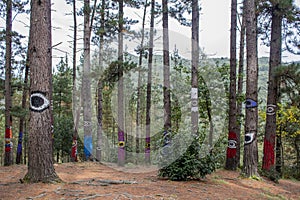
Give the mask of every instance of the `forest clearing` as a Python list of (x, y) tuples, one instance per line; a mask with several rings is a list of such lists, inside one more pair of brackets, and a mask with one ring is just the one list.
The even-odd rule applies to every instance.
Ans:
[[(229, 43), (228, 53), (219, 57), (206, 51), (202, 31), (217, 24), (212, 23), (205, 26), (202, 20), (202, 9), (208, 7), (204, 3), (214, 0), (145, 0), (92, 0), (51, 0), (2, 0), (0, 4), (0, 130), (0, 200), (71, 199), (162, 199), (214, 199), (300, 199), (300, 62), (299, 58), (300, 52), (300, 0), (233, 0), (222, 6), (216, 1), (214, 6), (228, 11), (227, 17), (211, 15), (211, 19), (227, 18), (227, 27), (218, 35), (228, 35), (225, 40)], [(67, 40), (53, 36), (61, 29)], [(20, 23), (28, 34), (15, 27)], [(265, 54), (260, 51), (261, 45), (268, 49)], [(71, 51), (65, 50), (62, 43), (67, 43)], [(220, 51), (222, 45), (218, 44), (214, 52)], [(55, 13), (62, 14), (63, 18), (55, 17)], [(65, 22), (56, 27), (54, 22)], [(68, 9), (60, 8), (63, 2)]]
[(23, 178), (27, 170), (26, 165), (15, 165), (8, 167), (0, 166), (0, 199), (33, 199), (31, 200), (40, 199), (103, 199), (107, 200), (152, 199), (168, 200), (179, 199), (252, 199), (300, 199), (300, 181), (280, 179), (278, 184), (266, 179), (257, 180), (240, 177), (239, 171), (229, 171), (221, 169), (209, 175), (204, 179), (188, 181), (171, 181), (162, 179), (157, 176), (157, 171), (155, 170), (145, 173), (134, 173), (135, 169), (126, 168), (128, 172), (124, 172), (124, 167), (119, 171), (106, 165), (93, 162), (84, 162), (82, 163), (73, 163), (55, 164), (56, 171), (60, 178), (65, 182), (56, 184), (36, 183), (32, 184), (20, 183), (19, 179)]

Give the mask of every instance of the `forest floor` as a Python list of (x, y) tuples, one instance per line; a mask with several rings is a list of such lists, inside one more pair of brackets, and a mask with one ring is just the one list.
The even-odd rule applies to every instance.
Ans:
[(137, 168), (119, 168), (112, 166), (90, 162), (84, 163), (75, 163), (55, 164), (55, 168), (58, 175), (65, 182), (53, 184), (37, 183), (34, 184), (20, 183), (27, 170), (26, 165), (16, 165), (8, 167), (0, 167), (0, 199), (6, 200), (21, 199), (31, 199), (36, 200), (45, 199), (49, 200), (68, 199), (79, 199), (83, 200), (88, 199), (123, 200), (136, 199), (147, 199), (170, 200), (177, 199), (188, 200), (209, 199), (214, 200), (218, 199), (222, 200), (227, 199), (290, 199), (300, 199), (300, 181), (280, 179), (278, 184), (265, 179), (257, 180), (241, 178), (239, 172), (235, 172), (223, 170), (218, 170), (212, 174), (201, 180), (185, 181), (178, 182), (161, 179), (157, 177), (157, 172), (154, 168), (144, 167), (147, 172), (143, 173), (136, 173), (144, 170), (143, 167)]

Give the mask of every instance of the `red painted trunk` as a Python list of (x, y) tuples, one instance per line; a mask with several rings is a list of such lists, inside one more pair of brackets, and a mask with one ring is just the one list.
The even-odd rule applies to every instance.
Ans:
[(11, 127), (7, 127), (5, 131), (5, 152), (11, 152), (12, 147), (11, 143), (12, 145), (11, 141), (12, 135), (12, 131)]
[(275, 156), (274, 151), (275, 141), (274, 139), (271, 143), (271, 141), (268, 141), (265, 137), (264, 142), (264, 151), (263, 153), (264, 157), (263, 162), (264, 160), (262, 168), (265, 170), (270, 170), (271, 167), (274, 166), (275, 162)]
[(232, 132), (230, 132), (228, 138), (227, 156), (227, 158), (234, 158), (236, 156), (237, 152), (236, 146), (237, 142), (237, 137), (236, 133)]
[(71, 152), (71, 157), (74, 162), (77, 162), (77, 138), (75, 137), (73, 137), (73, 140)]

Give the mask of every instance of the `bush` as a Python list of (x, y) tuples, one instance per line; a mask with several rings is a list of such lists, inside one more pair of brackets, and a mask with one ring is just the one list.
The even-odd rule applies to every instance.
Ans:
[(162, 177), (166, 177), (171, 180), (180, 181), (184, 181), (190, 179), (194, 179), (203, 178), (208, 174), (212, 173), (216, 168), (217, 164), (216, 159), (217, 157), (212, 153), (208, 154), (203, 157), (200, 157), (199, 152), (200, 148), (199, 144), (196, 139), (188, 148), (186, 152), (182, 155), (175, 161), (169, 165), (161, 168), (159, 172), (158, 176)]

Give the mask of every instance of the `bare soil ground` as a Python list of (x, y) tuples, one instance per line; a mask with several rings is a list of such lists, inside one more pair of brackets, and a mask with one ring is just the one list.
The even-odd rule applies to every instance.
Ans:
[(178, 199), (187, 200), (210, 199), (214, 200), (219, 199), (248, 199), (300, 199), (300, 182), (291, 180), (280, 180), (278, 184), (272, 182), (264, 179), (259, 181), (250, 179), (246, 179), (239, 177), (239, 172), (235, 172), (223, 170), (219, 170), (208, 176), (202, 180), (179, 182), (164, 180), (157, 177), (157, 171), (154, 169), (144, 168), (148, 172), (144, 173), (133, 173), (138, 171), (142, 171), (144, 167), (127, 169), (121, 168), (117, 169), (116, 166), (111, 166), (89, 162), (84, 163), (68, 163), (55, 165), (56, 171), (64, 183), (54, 184), (46, 184), (42, 183), (30, 184), (22, 184), (19, 180), (23, 178), (28, 168), (23, 165), (16, 165), (8, 167), (0, 167), (0, 199), (6, 200), (21, 199), (38, 199), (36, 200), (45, 199), (53, 200), (62, 199), (79, 199), (83, 200), (88, 199), (122, 200), (137, 199), (148, 199), (169, 200)]

